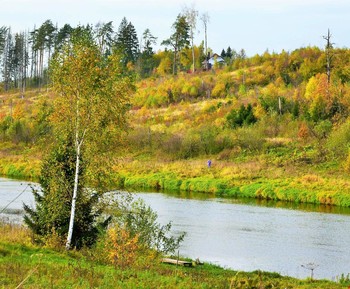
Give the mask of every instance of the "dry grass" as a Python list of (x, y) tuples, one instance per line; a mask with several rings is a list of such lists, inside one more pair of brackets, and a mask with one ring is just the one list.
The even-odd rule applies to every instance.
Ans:
[(5, 223), (1, 222), (0, 223), (0, 231), (1, 241), (3, 242), (12, 243), (16, 243), (25, 246), (30, 246), (32, 243), (32, 234), (28, 228), (22, 225)]

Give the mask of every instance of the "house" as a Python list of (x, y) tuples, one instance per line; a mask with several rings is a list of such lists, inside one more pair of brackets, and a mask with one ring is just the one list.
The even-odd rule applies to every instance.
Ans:
[(209, 57), (209, 54), (206, 61), (205, 59), (202, 63), (204, 69), (209, 70), (214, 66), (216, 65), (223, 66), (221, 65), (225, 64), (225, 60), (219, 55), (215, 53), (213, 55)]

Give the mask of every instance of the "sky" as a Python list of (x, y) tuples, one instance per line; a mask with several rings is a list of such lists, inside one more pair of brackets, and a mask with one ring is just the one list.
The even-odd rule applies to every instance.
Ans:
[[(155, 49), (165, 49), (159, 44), (164, 40), (170, 37), (172, 30), (172, 25), (175, 21), (178, 14), (182, 12), (185, 7), (194, 8), (199, 14), (208, 13), (210, 19), (208, 25), (208, 45), (214, 52), (219, 53), (229, 47), (237, 51), (244, 49), (247, 55), (263, 54), (267, 50), (271, 52), (292, 51), (301, 47), (312, 46), (324, 47), (325, 43), (324, 37), (329, 28), (332, 36), (331, 40), (336, 48), (350, 47), (350, 0), (196, 0), (192, 1), (172, 0), (32, 0), (0, 0), (0, 26), (10, 26), (13, 32), (31, 31), (34, 27), (38, 27), (45, 21), (49, 19), (59, 28), (66, 24), (73, 26), (90, 24), (105, 23), (112, 21), (116, 32), (123, 17), (133, 24), (140, 38), (147, 27), (157, 39), (158, 44)], [(198, 46), (204, 39), (204, 27), (198, 16), (194, 42)]]

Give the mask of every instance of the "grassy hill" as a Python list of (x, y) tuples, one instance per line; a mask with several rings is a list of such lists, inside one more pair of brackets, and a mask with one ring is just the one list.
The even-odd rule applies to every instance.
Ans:
[[(115, 167), (110, 173), (117, 186), (121, 187), (195, 191), (223, 196), (246, 197), (350, 206), (350, 196), (348, 176), (350, 165), (348, 146), (350, 140), (350, 123), (348, 119), (350, 104), (350, 89), (347, 76), (347, 50), (336, 49), (332, 79), (329, 84), (323, 67), (324, 55), (319, 49), (308, 47), (288, 53), (262, 55), (234, 62), (223, 68), (192, 74), (181, 73), (176, 76), (156, 76), (138, 80), (136, 93), (131, 96), (131, 107), (129, 113), (129, 128), (122, 140), (123, 145), (110, 152)], [(39, 174), (40, 160), (50, 144), (50, 127), (49, 118), (54, 97), (50, 89), (40, 91), (28, 91), (23, 98), (19, 93), (4, 93), (0, 95), (0, 170), (2, 174), (17, 177), (35, 177)], [(212, 168), (207, 168), (207, 159), (212, 159)]]

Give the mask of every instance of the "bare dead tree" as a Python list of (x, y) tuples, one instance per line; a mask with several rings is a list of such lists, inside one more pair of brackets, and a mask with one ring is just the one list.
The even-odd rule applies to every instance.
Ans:
[(206, 12), (201, 15), (200, 19), (202, 22), (204, 27), (205, 37), (205, 54), (207, 58), (208, 55), (207, 38), (207, 29), (210, 18), (208, 12)]
[(195, 62), (194, 43), (194, 35), (196, 27), (197, 19), (198, 15), (198, 11), (194, 9), (194, 5), (193, 3), (192, 7), (185, 7), (184, 10), (184, 15), (185, 15), (190, 28), (190, 33), (192, 52), (192, 71), (194, 74), (195, 70)]
[(326, 71), (328, 84), (330, 84), (331, 77), (331, 73), (333, 56), (333, 43), (331, 41), (332, 34), (331, 36), (330, 31), (328, 28), (328, 32), (326, 36), (322, 36), (324, 37), (322, 38), (326, 40), (325, 53), (326, 51)]

